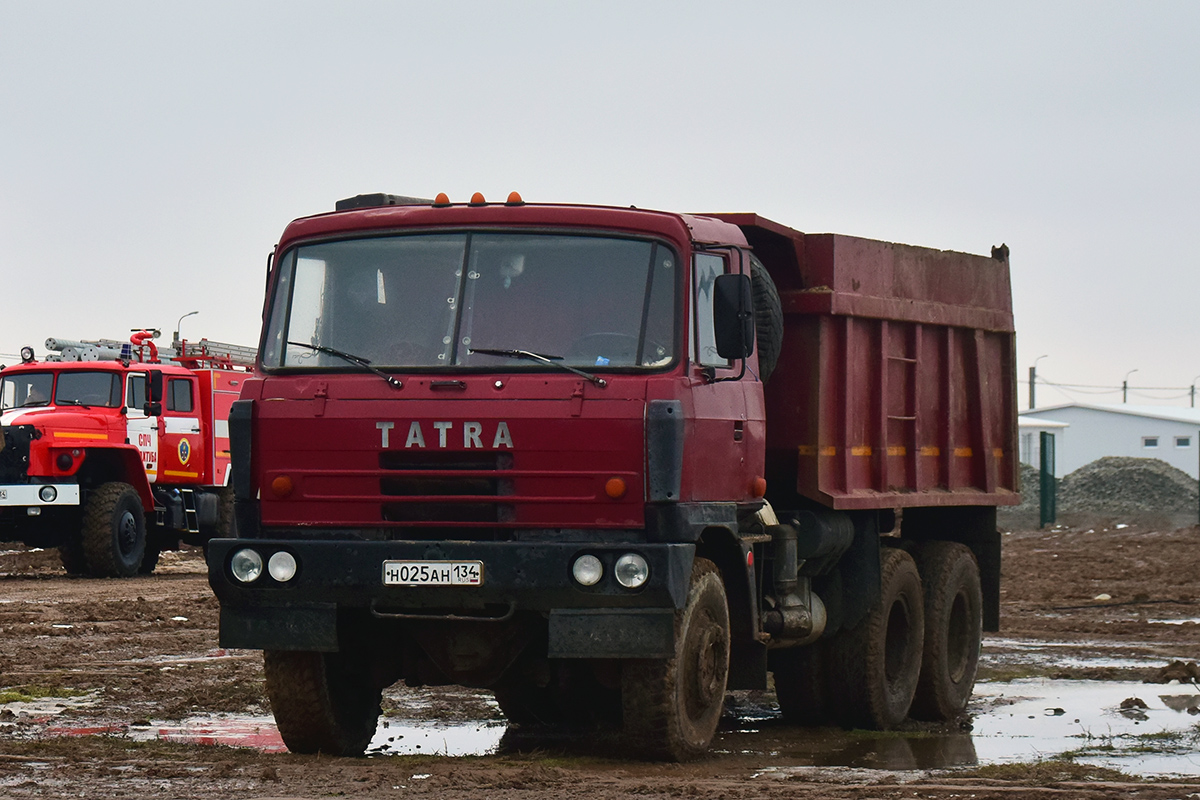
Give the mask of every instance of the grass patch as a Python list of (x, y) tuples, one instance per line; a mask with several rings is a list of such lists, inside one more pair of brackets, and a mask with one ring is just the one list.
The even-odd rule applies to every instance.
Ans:
[(55, 686), (29, 685), (19, 685), (0, 690), (0, 704), (16, 702), (31, 702), (39, 699), (52, 698), (69, 698), (87, 696), (91, 691)]

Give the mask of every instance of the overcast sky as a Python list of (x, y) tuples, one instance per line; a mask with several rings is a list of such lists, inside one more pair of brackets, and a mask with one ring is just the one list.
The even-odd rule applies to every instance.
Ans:
[[(600, 203), (688, 211), (755, 211), (803, 231), (843, 233), (984, 254), (1003, 241), (1011, 248), (1020, 378), (1039, 355), (1039, 377), (1059, 383), (1119, 386), (1129, 370), (1132, 387), (1187, 387), (1200, 372), (1196, 309), (1200, 298), (1200, 2), (866, 3), (735, 2), (287, 2), (117, 3), (0, 0), (0, 354), (55, 338), (123, 338), (133, 326), (158, 326), (167, 341), (182, 313), (184, 337), (256, 344), (266, 256), (289, 219), (332, 209), (335, 199), (371, 191), (500, 199), (515, 188), (529, 201)], [(1074, 399), (1119, 403), (1120, 396), (1041, 388), (1038, 406)], [(1181, 392), (1135, 391), (1129, 402), (1158, 399), (1187, 405)]]

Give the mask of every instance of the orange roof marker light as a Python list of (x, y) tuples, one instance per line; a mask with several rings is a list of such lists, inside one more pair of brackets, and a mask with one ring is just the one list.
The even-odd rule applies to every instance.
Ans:
[(519, 193), (513, 190), (508, 196), (506, 203), (507, 206), (523, 206), (525, 203)]
[(447, 207), (451, 205), (448, 195), (444, 192), (439, 192), (436, 196), (433, 202), (433, 207)]
[(487, 204), (483, 194), (480, 192), (475, 192), (472, 196), (469, 205), (474, 206), (483, 206)]

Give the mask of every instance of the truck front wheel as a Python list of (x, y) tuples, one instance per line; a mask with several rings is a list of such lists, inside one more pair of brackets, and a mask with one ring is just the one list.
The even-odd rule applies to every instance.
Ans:
[(864, 619), (852, 629), (835, 636), (831, 641), (830, 678), (834, 695), (839, 698), (839, 706), (834, 712), (841, 724), (851, 727), (885, 730), (895, 727), (907, 717), (915, 692), (921, 667), (924, 630), (922, 585), (916, 564), (910, 554), (899, 548), (883, 547), (881, 555), (879, 600)]
[(142, 562), (146, 545), (146, 531), (141, 500), (137, 491), (127, 483), (109, 481), (92, 492), (86, 504), (82, 527), (82, 547), (89, 574), (98, 577), (130, 577), (137, 573)]
[(374, 734), (381, 711), (381, 690), (375, 687), (366, 670), (339, 653), (264, 651), (264, 668), (266, 689), (277, 725), (286, 747), (294, 753), (310, 754), (319, 752), (335, 756), (359, 756), (364, 753)]
[(911, 712), (912, 716), (919, 719), (941, 721), (953, 719), (963, 712), (972, 693), (978, 664), (982, 631), (982, 594), (978, 566), (970, 549), (961, 544), (943, 541), (930, 541), (922, 544), (917, 553), (917, 562), (924, 586), (925, 637), (921, 672)]
[(697, 758), (706, 752), (715, 733), (724, 704), (730, 654), (730, 622), (725, 590), (717, 567), (707, 559), (695, 558), (686, 607), (677, 616), (675, 654), (671, 659), (662, 661), (629, 661), (621, 671), (623, 726), (629, 744), (641, 755), (678, 761)]

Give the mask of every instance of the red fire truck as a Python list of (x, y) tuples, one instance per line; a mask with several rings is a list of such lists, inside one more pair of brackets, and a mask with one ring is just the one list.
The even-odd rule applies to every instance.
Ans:
[(129, 342), (46, 340), (51, 355), (38, 362), (31, 347), (22, 348), (21, 363), (0, 371), (0, 538), (59, 549), (64, 567), (72, 574), (121, 577), (153, 572), (162, 550), (178, 548), (181, 541), (200, 545), (219, 533), (228, 534), (232, 520), (227, 415), (253, 362), (254, 349), (203, 341), (198, 344), (182, 341), (160, 354), (152, 339), (158, 332), (140, 331)]
[(687, 215), (630, 208), (526, 204), (515, 193), (504, 203), (366, 195), (341, 201), (336, 212), (296, 220), (284, 231), (270, 270), (258, 369), (230, 411), (230, 437), (238, 537), (209, 542), (209, 579), (220, 601), (222, 646), (263, 649), (267, 692), (284, 741), (292, 751), (362, 754), (375, 734), (382, 690), (394, 682), (490, 687), (510, 722), (614, 726), (638, 753), (666, 759), (693, 759), (710, 746), (728, 689), (765, 689), (771, 673), (785, 719), (887, 729), (912, 717), (949, 720), (962, 712), (973, 688), (982, 630), (999, 626), (999, 540), (994, 509), (1018, 501), (1014, 349), (1007, 247), (979, 256), (829, 234), (806, 234), (754, 214)]

